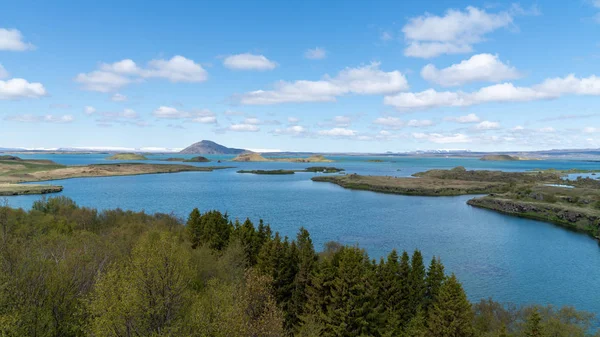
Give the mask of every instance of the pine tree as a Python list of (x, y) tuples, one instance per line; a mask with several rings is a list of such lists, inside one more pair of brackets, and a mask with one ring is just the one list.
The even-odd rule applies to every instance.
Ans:
[(399, 267), (399, 277), (398, 284), (400, 290), (398, 299), (396, 313), (399, 317), (400, 325), (403, 326), (409, 322), (412, 317), (410, 310), (411, 289), (410, 280), (411, 273), (410, 258), (407, 252), (405, 250), (402, 254)]
[(525, 336), (530, 337), (541, 337), (545, 336), (542, 329), (541, 320), (541, 315), (536, 307), (528, 317), (526, 321)]
[(424, 303), (426, 289), (425, 278), (425, 268), (422, 255), (419, 250), (415, 250), (412, 256), (410, 275), (409, 279), (410, 289), (410, 300), (409, 305), (411, 317), (415, 315), (419, 309), (423, 307)]
[(444, 267), (440, 260), (434, 256), (431, 261), (427, 274), (425, 282), (426, 283), (425, 302), (424, 308), (427, 312), (431, 306), (434, 302), (445, 279)]
[(307, 301), (307, 292), (306, 290), (309, 285), (311, 275), (314, 271), (317, 260), (317, 256), (309, 233), (303, 226), (299, 231), (297, 235), (298, 264), (296, 276), (293, 282), (292, 297), (292, 302), (290, 308), (290, 315), (287, 323), (289, 329), (299, 323), (299, 318), (302, 314)]
[(443, 284), (440, 289), (437, 298), (429, 312), (428, 329), (432, 337), (470, 337), (474, 335), (472, 323), (473, 319), (473, 313), (471, 305), (466, 296), (461, 285), (453, 273)]
[(187, 227), (186, 227), (188, 234), (189, 239), (192, 244), (192, 248), (197, 248), (200, 243), (200, 238), (204, 228), (201, 228), (201, 224), (200, 219), (201, 215), (198, 208), (194, 208), (190, 214), (187, 221)]
[(423, 310), (419, 309), (416, 313), (414, 317), (410, 320), (403, 332), (401, 336), (410, 337), (427, 337), (427, 331), (425, 318)]

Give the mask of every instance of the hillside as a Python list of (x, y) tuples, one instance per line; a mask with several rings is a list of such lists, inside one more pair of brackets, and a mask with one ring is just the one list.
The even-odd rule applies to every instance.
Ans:
[(108, 160), (146, 160), (148, 159), (144, 156), (140, 154), (130, 153), (118, 153), (106, 158)]
[(202, 140), (202, 141), (195, 143), (180, 151), (180, 153), (185, 154), (198, 154), (221, 155), (237, 155), (247, 151), (248, 150), (233, 148), (229, 148), (211, 141), (207, 140)]

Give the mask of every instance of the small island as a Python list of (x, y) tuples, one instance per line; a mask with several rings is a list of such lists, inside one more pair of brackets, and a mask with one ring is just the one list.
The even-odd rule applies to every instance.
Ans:
[(147, 159), (144, 155), (132, 153), (118, 153), (106, 158), (108, 160), (147, 160)]
[(308, 163), (318, 163), (316, 162), (324, 163), (333, 162), (333, 160), (328, 159), (321, 155), (315, 155), (305, 158), (298, 158), (276, 157), (271, 157), (267, 158), (262, 156), (261, 154), (251, 152), (247, 152), (239, 155), (232, 159), (232, 161), (241, 162), (285, 162)]
[(335, 173), (344, 171), (344, 169), (333, 167), (307, 167), (309, 168), (298, 170), (287, 170), (283, 169), (271, 170), (243, 170), (237, 171), (237, 173), (248, 174), (271, 175), (285, 175), (294, 174), (297, 172), (302, 172), (325, 173)]
[(171, 157), (171, 158), (164, 159), (164, 161), (175, 162), (209, 162), (211, 161), (207, 158), (202, 156), (197, 156), (188, 159), (184, 158)]
[(480, 158), (480, 160), (485, 161), (521, 161), (536, 160), (540, 160), (536, 158), (521, 157), (519, 156), (507, 155), (503, 154), (505, 155), (486, 155)]

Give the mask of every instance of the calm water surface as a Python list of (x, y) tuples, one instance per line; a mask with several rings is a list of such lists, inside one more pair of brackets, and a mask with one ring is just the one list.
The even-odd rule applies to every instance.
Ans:
[[(218, 171), (103, 178), (82, 178), (58, 181), (65, 188), (61, 194), (72, 198), (80, 205), (102, 209), (118, 208), (149, 212), (172, 212), (185, 218), (194, 206), (204, 210), (218, 209), (238, 218), (264, 219), (275, 230), (292, 237), (301, 225), (309, 230), (318, 249), (325, 241), (334, 240), (349, 244), (360, 244), (374, 259), (386, 254), (393, 248), (412, 250), (418, 247), (428, 259), (433, 255), (440, 256), (448, 270), (457, 274), (472, 300), (490, 297), (503, 302), (569, 305), (600, 314), (600, 248), (597, 242), (582, 234), (575, 233), (550, 224), (507, 216), (465, 205), (470, 196), (450, 197), (420, 197), (379, 194), (371, 192), (346, 190), (333, 184), (311, 182), (312, 172), (278, 176), (237, 174), (237, 169), (273, 169), (302, 168), (312, 165), (293, 163), (223, 163), (199, 163), (195, 165), (231, 165), (237, 168)], [(399, 176), (409, 176), (413, 173), (433, 168), (449, 168), (461, 165), (469, 169), (488, 169), (518, 171), (545, 168), (566, 169), (570, 168), (599, 169), (599, 163), (566, 161), (487, 162), (469, 158), (433, 158), (377, 157), (387, 162), (373, 163), (365, 161), (376, 157), (333, 157), (338, 161), (329, 165), (347, 169), (347, 173)], [(19, 155), (24, 158), (43, 158), (70, 165), (107, 162), (104, 155)], [(12, 206), (27, 208), (40, 196), (19, 196), (8, 199)], [(232, 158), (228, 156), (211, 156), (212, 160)], [(150, 156), (151, 162), (168, 156)]]

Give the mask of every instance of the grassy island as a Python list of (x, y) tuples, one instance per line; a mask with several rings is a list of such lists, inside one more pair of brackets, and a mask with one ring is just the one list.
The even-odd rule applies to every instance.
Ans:
[(575, 180), (566, 180), (562, 177), (571, 171), (561, 171), (555, 170), (528, 172), (511, 172), (478, 170), (469, 171), (460, 167), (449, 170), (432, 170), (415, 174), (413, 178), (401, 178), (381, 176), (363, 176), (354, 174), (342, 176), (313, 176), (312, 181), (333, 183), (345, 188), (395, 194), (426, 196), (450, 196), (474, 194), (487, 194), (487, 196), (475, 198), (468, 201), (469, 205), (488, 209), (512, 215), (549, 222), (587, 233), (600, 239), (600, 181), (589, 178), (579, 178)]
[(188, 159), (184, 158), (180, 158), (174, 157), (165, 159), (164, 161), (175, 162), (209, 162), (211, 161), (207, 158), (202, 156), (197, 156)]
[(328, 159), (321, 155), (315, 155), (305, 158), (298, 158), (274, 157), (264, 158), (261, 154), (255, 153), (243, 153), (232, 159), (232, 161), (243, 162), (285, 162), (308, 163), (322, 163), (333, 162), (333, 160)]
[(132, 153), (118, 153), (106, 158), (108, 160), (147, 160), (147, 159), (144, 155)]
[(4, 155), (0, 160), (0, 195), (39, 194), (58, 192), (62, 190), (62, 186), (40, 185), (22, 185), (18, 183), (44, 181), (86, 177), (97, 177), (120, 176), (150, 174), (185, 172), (195, 171), (208, 172), (219, 169), (231, 168), (224, 166), (214, 166), (201, 167), (188, 165), (170, 164), (119, 163), (113, 164), (97, 164), (81, 166), (65, 166), (46, 160), (26, 160), (16, 157), (8, 158)]
[(345, 170), (334, 167), (323, 167), (317, 166), (315, 167), (309, 167), (305, 169), (301, 170), (286, 170), (282, 169), (272, 170), (241, 170), (236, 173), (248, 173), (252, 174), (273, 175), (279, 175), (294, 174), (297, 172), (302, 172), (325, 173), (335, 173), (340, 172)]

